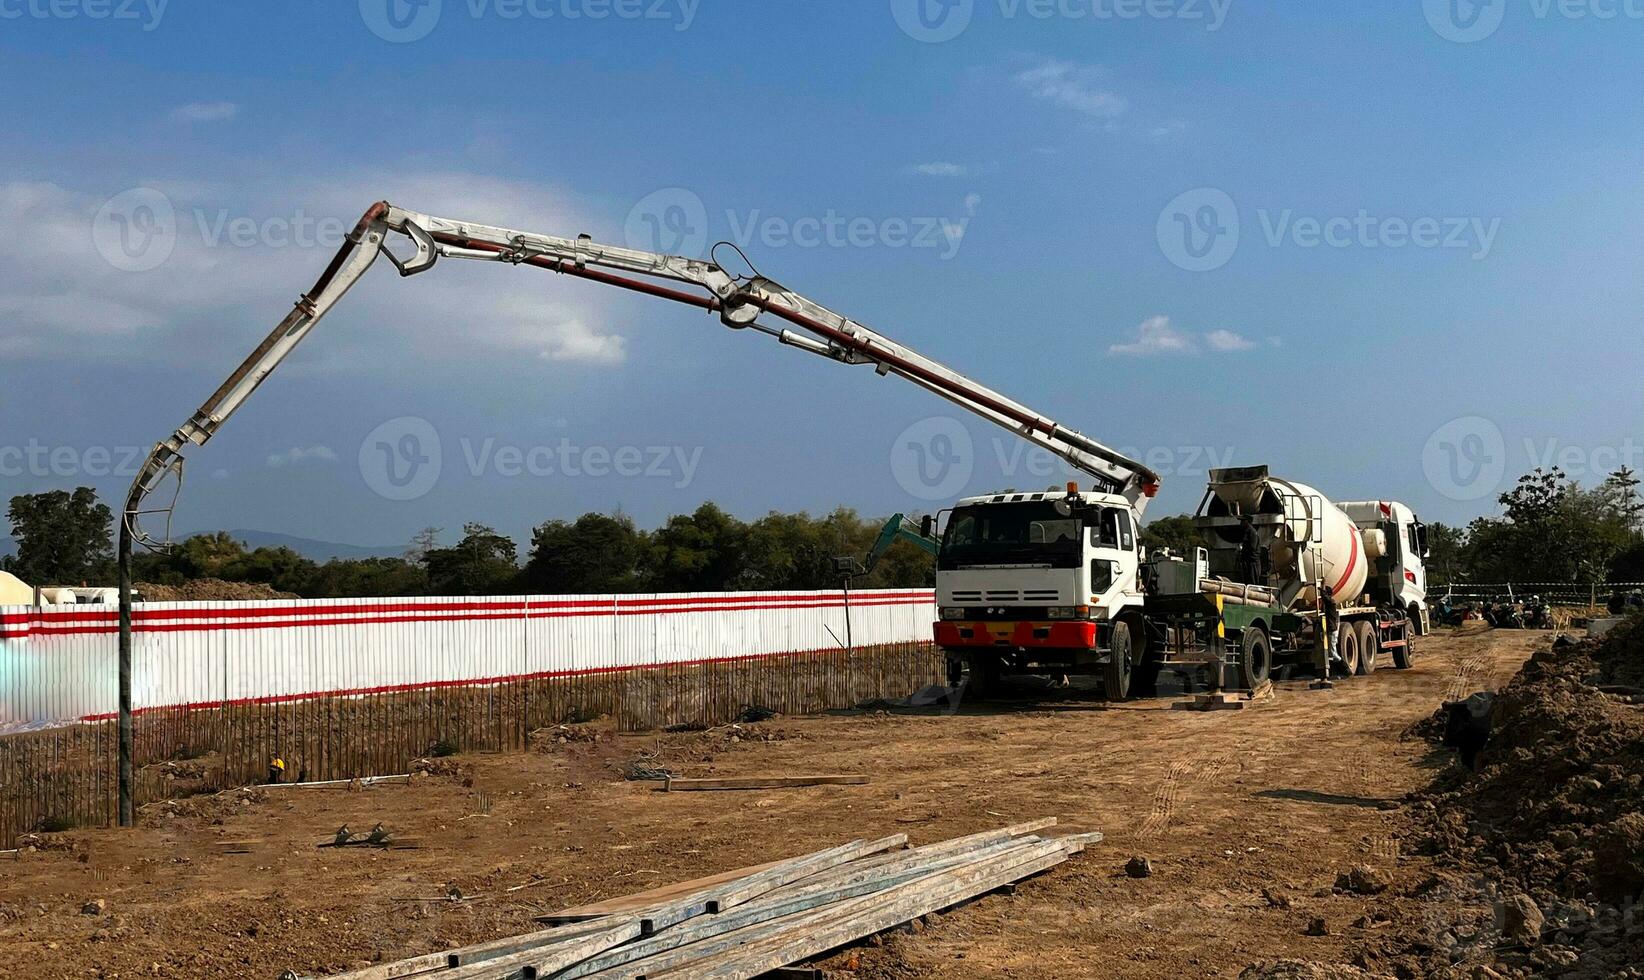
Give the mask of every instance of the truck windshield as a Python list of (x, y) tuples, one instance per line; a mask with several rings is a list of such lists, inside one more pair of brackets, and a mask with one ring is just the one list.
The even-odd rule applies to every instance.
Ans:
[(1083, 527), (1079, 517), (1059, 514), (1052, 502), (1035, 501), (1016, 504), (963, 507), (956, 509), (947, 524), (941, 551), (942, 564), (947, 567), (981, 564), (1034, 563), (1076, 566), (1080, 560)]

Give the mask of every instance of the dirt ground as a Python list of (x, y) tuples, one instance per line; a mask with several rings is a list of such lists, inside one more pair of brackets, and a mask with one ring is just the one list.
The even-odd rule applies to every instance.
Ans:
[[(753, 726), (645, 736), (613, 734), (597, 725), (543, 734), (534, 753), (443, 758), (409, 784), (356, 789), (258, 789), (147, 807), (138, 831), (77, 831), (0, 861), (0, 975), (35, 978), (134, 977), (237, 978), (323, 973), (529, 930), (536, 914), (862, 838), (903, 832), (918, 844), (1048, 815), (1067, 831), (1103, 831), (1107, 840), (1008, 896), (988, 896), (915, 933), (900, 933), (824, 964), (846, 977), (1233, 977), (1254, 961), (1281, 957), (1341, 963), (1381, 925), (1374, 897), (1332, 891), (1338, 874), (1366, 863), (1405, 883), (1427, 874), (1426, 859), (1400, 852), (1409, 821), (1401, 800), (1453, 761), (1403, 732), (1445, 700), (1504, 684), (1547, 634), (1472, 629), (1424, 638), (1417, 665), (1311, 692), (1304, 681), (1280, 683), (1275, 699), (1238, 712), (1173, 712), (1167, 699), (1116, 705), (1078, 701), (967, 705), (957, 716), (866, 714), (777, 719)], [(692, 776), (867, 772), (870, 785), (771, 791), (663, 794), (622, 777), (634, 762)], [(317, 849), (343, 825), (363, 831), (380, 822), (422, 844), (407, 850)], [(1152, 877), (1128, 878), (1124, 864), (1138, 854), (1151, 859)], [(221, 841), (256, 841), (247, 853), (222, 853)]]

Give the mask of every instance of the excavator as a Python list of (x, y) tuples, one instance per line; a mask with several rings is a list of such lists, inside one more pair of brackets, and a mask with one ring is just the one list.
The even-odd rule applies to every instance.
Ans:
[[(999, 658), (1063, 659), (1105, 674), (1109, 696), (1125, 697), (1143, 631), (1141, 553), (1136, 532), (1145, 506), (1159, 491), (1160, 477), (1153, 469), (758, 273), (729, 271), (712, 258), (725, 246), (715, 246), (706, 260), (597, 243), (587, 235), (566, 238), (429, 215), (380, 201), (366, 210), (315, 283), (248, 357), (171, 437), (155, 446), (132, 483), (122, 513), (119, 550), (121, 569), (121, 741), (130, 741), (130, 557), (133, 545), (164, 546), (142, 532), (144, 516), (171, 513), (180, 492), (186, 450), (207, 443), (382, 256), (404, 277), (428, 273), (443, 259), (528, 267), (659, 298), (709, 313), (733, 330), (758, 332), (796, 350), (905, 379), (1057, 456), (1094, 485), (1027, 494), (1011, 491), (963, 501), (951, 515), (938, 560), (936, 642), (950, 653), (950, 669), (999, 667)], [(146, 510), (148, 498), (174, 478), (177, 484), (169, 505)], [(130, 800), (122, 793), (122, 818)]]
[(834, 559), (834, 567), (845, 579), (848, 587), (850, 580), (871, 574), (885, 554), (899, 541), (905, 540), (934, 557), (939, 554), (940, 540), (934, 536), (934, 517), (927, 515), (921, 522), (916, 523), (904, 514), (898, 513), (891, 516), (883, 526), (865, 559), (847, 556)]

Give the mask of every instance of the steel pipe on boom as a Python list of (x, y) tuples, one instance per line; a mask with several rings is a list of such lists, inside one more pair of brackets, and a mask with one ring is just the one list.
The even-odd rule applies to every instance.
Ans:
[[(378, 202), (366, 211), (313, 287), (186, 423), (151, 452), (127, 493), (119, 531), (119, 819), (122, 827), (133, 824), (132, 775), (133, 734), (131, 696), (132, 631), (131, 560), (134, 544), (151, 545), (140, 524), (146, 500), (169, 478), (181, 479), (185, 447), (204, 445), (383, 254), (406, 277), (430, 270), (441, 257), (531, 266), (716, 312), (724, 324), (735, 329), (754, 328), (788, 346), (843, 363), (872, 365), (879, 374), (895, 374), (1042, 447), (1098, 481), (1102, 489), (1125, 496), (1139, 516), (1158, 489), (1160, 476), (1148, 467), (838, 313), (760, 275), (736, 276), (714, 262), (597, 243), (587, 236), (570, 239), (433, 216)], [(386, 247), (390, 235), (403, 236), (410, 249), (404, 257)], [(799, 329), (773, 328), (758, 322), (767, 312)]]

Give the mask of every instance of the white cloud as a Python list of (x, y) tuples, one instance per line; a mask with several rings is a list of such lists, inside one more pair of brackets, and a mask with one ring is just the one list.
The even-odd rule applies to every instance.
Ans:
[(1154, 316), (1143, 322), (1138, 328), (1136, 341), (1128, 343), (1111, 345), (1109, 349), (1110, 355), (1124, 355), (1145, 356), (1193, 353), (1197, 348), (1191, 337), (1172, 326), (1168, 316)]
[(1106, 73), (1101, 69), (1049, 58), (1038, 66), (1018, 73), (1014, 78), (1015, 83), (1035, 98), (1046, 100), (1094, 119), (1110, 123), (1128, 109), (1128, 102), (1101, 84)]
[(906, 169), (908, 173), (918, 176), (953, 178), (966, 176), (969, 172), (968, 168), (960, 164), (943, 161), (937, 161), (912, 165)]
[[(117, 268), (103, 253), (119, 246), (93, 238), (94, 217), (110, 198), (42, 182), (0, 183), (0, 226), (29, 229), (29, 236), (0, 236), (0, 352), (9, 357), (65, 355), (207, 361), (227, 367), (238, 362), (316, 278), (366, 206), (382, 197), (420, 211), (573, 237), (584, 230), (605, 241), (620, 241), (619, 216), (596, 221), (559, 189), (463, 172), (312, 175), (268, 185), (253, 183), (203, 187), (150, 182), (175, 212), (164, 261), (143, 272)], [(524, 357), (607, 365), (623, 362), (626, 342), (604, 325), (624, 321), (647, 302), (524, 268), (446, 259), (425, 275), (402, 281), (381, 261), (296, 354), (292, 367), (342, 373), (379, 373), (451, 363), (453, 338), (459, 336), (463, 364), (480, 367)], [(248, 240), (235, 238), (236, 224), (250, 227)]]
[(1254, 342), (1235, 332), (1223, 329), (1219, 329), (1205, 334), (1207, 344), (1212, 350), (1220, 352), (1232, 352), (1249, 350), (1257, 346)]
[(614, 335), (601, 335), (591, 330), (580, 321), (570, 320), (553, 326), (548, 331), (547, 343), (540, 356), (544, 359), (552, 361), (566, 361), (599, 364), (620, 364), (626, 359), (626, 338)]
[(294, 447), (284, 453), (272, 454), (267, 457), (267, 466), (276, 468), (291, 465), (295, 465), (308, 461), (334, 462), (338, 460), (338, 454), (329, 447), (321, 445), (304, 448)]
[(237, 117), (240, 108), (237, 104), (225, 101), (192, 103), (178, 107), (172, 110), (169, 117), (173, 123), (184, 124), (196, 124), (228, 121)]
[[(1149, 318), (1138, 327), (1136, 339), (1127, 343), (1112, 344), (1109, 348), (1109, 355), (1134, 356), (1186, 355), (1200, 353), (1201, 335), (1181, 330), (1173, 326), (1169, 318), (1161, 315)], [(1219, 329), (1202, 334), (1202, 342), (1209, 350), (1219, 353), (1228, 353), (1249, 350), (1257, 346), (1255, 342), (1234, 331)]]

